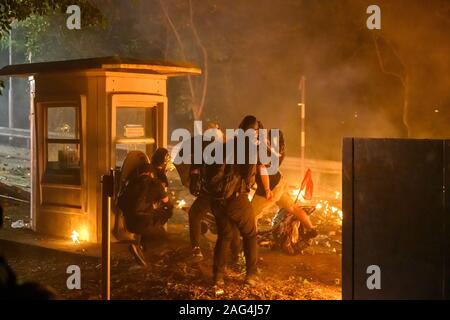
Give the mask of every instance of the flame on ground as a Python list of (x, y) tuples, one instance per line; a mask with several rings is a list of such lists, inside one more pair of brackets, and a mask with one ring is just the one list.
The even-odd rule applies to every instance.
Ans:
[(73, 230), (70, 237), (71, 237), (73, 243), (75, 244), (79, 244), (81, 240), (82, 241), (89, 241), (89, 234), (88, 230), (86, 226), (81, 226), (79, 229), (79, 231), (75, 230)]
[(79, 244), (79, 233), (75, 230), (73, 230), (71, 234), (71, 238), (73, 243), (78, 244)]
[(179, 200), (177, 206), (177, 208), (181, 209), (186, 205), (186, 201), (183, 199), (181, 200)]
[[(303, 189), (301, 192), (298, 186), (291, 186), (290, 195), (294, 201), (300, 191), (299, 203), (311, 203), (311, 205), (315, 205), (315, 209), (328, 221), (332, 221), (338, 225), (342, 224), (343, 215), (343, 211), (338, 207), (333, 205), (327, 200), (306, 201), (304, 198), (305, 193)], [(334, 195), (335, 200), (341, 199), (341, 193), (335, 190)], [(332, 201), (334, 200), (329, 200)]]

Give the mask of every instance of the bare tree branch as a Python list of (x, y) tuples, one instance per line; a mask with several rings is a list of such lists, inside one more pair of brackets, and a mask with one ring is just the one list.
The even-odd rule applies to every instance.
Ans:
[[(160, 6), (165, 17), (177, 41), (181, 54), (183, 60), (187, 61), (186, 57), (185, 50), (181, 37), (172, 19), (169, 14), (168, 9), (164, 6), (163, 1), (165, 0), (159, 0)], [(193, 103), (193, 107), (192, 111), (193, 111), (194, 118), (196, 117), (195, 104), (196, 98), (193, 83), (191, 76), (188, 76), (187, 78), (189, 86), (191, 96)]]
[(196, 26), (194, 22), (194, 15), (193, 11), (192, 0), (189, 0), (190, 18), (190, 25), (197, 43), (200, 48), (202, 52), (203, 58), (203, 70), (204, 68), (203, 77), (203, 85), (201, 97), (200, 102), (197, 108), (195, 108), (197, 113), (195, 117), (198, 120), (202, 115), (206, 99), (208, 83), (208, 53), (206, 48), (203, 44), (199, 36)]
[(373, 38), (375, 49), (377, 56), (379, 65), (382, 72), (388, 75), (392, 76), (396, 78), (401, 82), (403, 89), (403, 104), (402, 121), (406, 129), (408, 138), (410, 135), (410, 128), (408, 119), (409, 109), (409, 78), (406, 67), (403, 61), (398, 53), (393, 46), (386, 41), (385, 42), (389, 44), (389, 46), (393, 53), (396, 58), (401, 65), (404, 71), (404, 74), (388, 70), (387, 69), (383, 58), (381, 52), (376, 35), (373, 35)]
[[(404, 75), (403, 75), (399, 73), (387, 70), (384, 61), (383, 57), (382, 57), (380, 48), (378, 42), (378, 40), (374, 34), (373, 39), (374, 43), (378, 60), (380, 68), (382, 72), (388, 75), (398, 78), (401, 82), (403, 86), (405, 85), (404, 80)], [(404, 69), (404, 65), (397, 53), (394, 52), (393, 48), (391, 48), (395, 54)]]

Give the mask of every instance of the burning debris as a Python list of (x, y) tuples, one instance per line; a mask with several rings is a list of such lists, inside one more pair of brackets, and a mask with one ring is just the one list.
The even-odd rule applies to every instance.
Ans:
[(73, 230), (71, 233), (70, 237), (72, 241), (72, 243), (76, 244), (80, 244), (81, 241), (89, 241), (89, 234), (87, 228), (83, 226), (81, 226), (79, 230), (79, 233), (77, 230)]
[(71, 238), (73, 243), (75, 244), (79, 244), (80, 243), (79, 238), (79, 233), (75, 230), (73, 230), (71, 234)]
[(334, 199), (324, 200), (307, 200), (304, 198), (305, 194), (305, 190), (301, 190), (298, 186), (290, 186), (290, 194), (293, 200), (298, 198), (301, 208), (307, 212), (311, 219), (317, 227), (318, 235), (316, 238), (312, 239), (305, 237), (306, 233), (303, 227), (293, 217), (285, 216), (284, 210), (276, 211), (272, 210), (265, 215), (266, 218), (261, 219), (260, 224), (260, 228), (265, 231), (260, 232), (259, 246), (280, 250), (289, 254), (314, 254), (317, 252), (323, 252), (335, 254), (340, 254), (342, 250), (341, 233), (343, 213), (339, 207), (341, 193), (336, 190)]
[(177, 208), (182, 209), (186, 206), (186, 201), (183, 199), (179, 200), (177, 200)]

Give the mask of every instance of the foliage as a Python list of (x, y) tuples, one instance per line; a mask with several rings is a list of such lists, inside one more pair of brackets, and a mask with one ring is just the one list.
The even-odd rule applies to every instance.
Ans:
[[(0, 48), (5, 48), (9, 46), (9, 37), (7, 36), (13, 26), (17, 29), (24, 39), (21, 41), (16, 40), (12, 43), (16, 50), (24, 52), (28, 60), (31, 60), (34, 55), (39, 54), (42, 48), (42, 44), (40, 44), (39, 37), (47, 31), (50, 25), (47, 15), (58, 13), (65, 13), (68, 6), (73, 5), (79, 5), (81, 9), (82, 20), (85, 26), (105, 25), (105, 20), (99, 9), (88, 0), (3, 0), (0, 4)], [(4, 87), (4, 82), (0, 79), (0, 96)]]
[(12, 23), (25, 20), (32, 16), (44, 16), (53, 13), (65, 13), (68, 6), (73, 5), (79, 5), (81, 9), (82, 20), (85, 26), (89, 26), (96, 25), (103, 22), (103, 16), (97, 7), (87, 0), (3, 0), (0, 4), (0, 36), (3, 36), (8, 33), (11, 27)]

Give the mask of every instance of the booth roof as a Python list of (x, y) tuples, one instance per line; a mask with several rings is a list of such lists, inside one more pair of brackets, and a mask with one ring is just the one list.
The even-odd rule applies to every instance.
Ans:
[(176, 63), (164, 61), (154, 60), (139, 59), (115, 56), (101, 57), (72, 60), (45, 62), (11, 65), (6, 66), (0, 70), (0, 76), (24, 75), (22, 76), (51, 73), (60, 73), (76, 71), (98, 70), (109, 71), (115, 71), (135, 73), (157, 74), (169, 76), (196, 75), (201, 74), (201, 69), (194, 65), (186, 63)]

